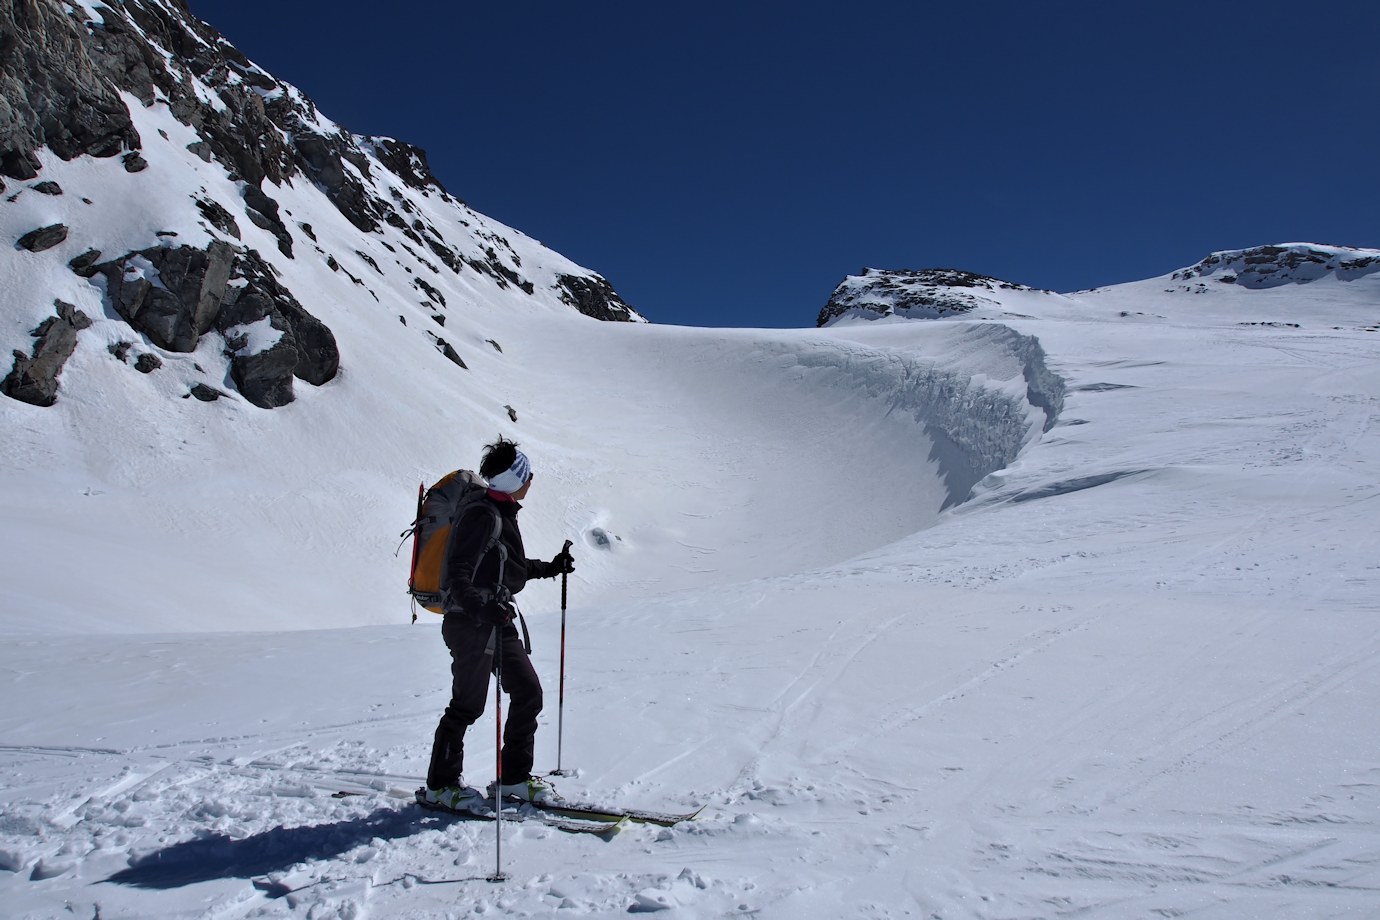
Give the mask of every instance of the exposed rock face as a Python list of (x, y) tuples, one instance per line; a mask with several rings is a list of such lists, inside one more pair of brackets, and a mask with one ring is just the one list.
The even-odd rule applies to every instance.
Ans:
[(319, 386), (333, 378), (339, 369), (340, 355), (333, 335), (325, 325), (309, 314), (277, 280), (262, 260), (252, 254), (238, 260), (235, 280), (215, 323), (226, 339), (231, 356), (231, 377), (247, 400), (263, 408), (272, 408), (292, 402), (294, 378)]
[(445, 193), (445, 189), (437, 178), (432, 174), (424, 150), (393, 139), (380, 137), (368, 139), (374, 152), (385, 166), (411, 186), (420, 190), (433, 189)]
[(47, 319), (30, 333), (37, 339), (31, 356), (19, 351), (14, 351), (14, 364), (10, 373), (0, 384), (0, 390), (10, 397), (38, 406), (52, 406), (56, 400), (59, 374), (77, 345), (77, 332), (90, 326), (92, 321), (73, 305), (59, 300), (55, 301), (56, 315)]
[(39, 0), (14, 0), (0, 5), (0, 173), (18, 179), (34, 179), (41, 167), (35, 151), (46, 146), (65, 161), (83, 155), (109, 157), (140, 148), (140, 138), (106, 71), (91, 58), (92, 38), (78, 31), (60, 4)]
[(600, 276), (586, 277), (571, 275), (561, 275), (558, 279), (561, 300), (588, 316), (607, 321), (638, 321), (642, 318), (618, 295), (609, 282)]
[(1200, 277), (1252, 289), (1270, 288), (1292, 283), (1308, 283), (1331, 275), (1347, 282), (1380, 271), (1380, 252), (1296, 243), (1215, 252), (1193, 267), (1173, 273), (1174, 280), (1188, 280)]
[(204, 250), (186, 247), (148, 249), (94, 266), (94, 274), (103, 275), (110, 304), (128, 323), (160, 347), (175, 352), (192, 352), (204, 334), (214, 329), (225, 335), (233, 380), (248, 401), (263, 408), (274, 408), (292, 402), (294, 378), (319, 386), (333, 378), (339, 369), (340, 355), (332, 332), (302, 307), (255, 252), (241, 252), (218, 240)]
[(995, 300), (981, 296), (980, 291), (1009, 290), (1036, 290), (1025, 286), (974, 273), (950, 269), (890, 270), (865, 268), (860, 276), (848, 276), (835, 290), (817, 318), (817, 326), (824, 326), (849, 313), (873, 318), (894, 315), (916, 318), (937, 318), (965, 313), (979, 307), (997, 305)]
[(235, 258), (235, 250), (228, 244), (216, 241), (204, 251), (188, 247), (146, 249), (93, 267), (104, 277), (110, 305), (135, 329), (147, 335), (158, 346), (174, 352), (190, 352), (195, 350), (200, 337), (211, 329), (220, 311)]

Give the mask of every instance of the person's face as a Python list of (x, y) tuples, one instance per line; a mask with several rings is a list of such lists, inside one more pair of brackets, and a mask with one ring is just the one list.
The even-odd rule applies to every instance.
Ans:
[(512, 495), (513, 499), (519, 501), (525, 498), (532, 484), (534, 478), (534, 474), (532, 474), (520, 489)]

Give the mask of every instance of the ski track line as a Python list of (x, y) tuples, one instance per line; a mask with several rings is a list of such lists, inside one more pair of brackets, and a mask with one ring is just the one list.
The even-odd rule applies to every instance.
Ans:
[(850, 627), (854, 627), (867, 616), (862, 612), (837, 625), (811, 659), (768, 705), (767, 710), (776, 712), (775, 723), (765, 737), (756, 746), (756, 754), (740, 769), (731, 786), (736, 787), (745, 784), (759, 772), (763, 758), (771, 747), (782, 738), (793, 721), (793, 717), (803, 703), (814, 696), (821, 685), (834, 686), (855, 660), (899, 622), (906, 618), (906, 614), (898, 614), (870, 627), (862, 638), (850, 649), (841, 653), (835, 651), (840, 646), (839, 637)]
[(951, 689), (917, 706), (909, 707), (883, 718), (877, 726), (841, 748), (841, 755), (845, 755), (859, 746), (920, 721), (938, 707), (962, 698), (972, 691), (995, 679), (1026, 659), (1047, 650), (1068, 636), (1081, 632), (1102, 619), (1105, 614), (1095, 614), (1057, 625), (1037, 629), (1008, 645), (1008, 649), (1015, 649), (991, 662), (979, 672)]
[[(1296, 679), (1274, 684), (1269, 690), (1246, 699), (1227, 703), (1195, 721), (1156, 746), (1160, 750), (1179, 748), (1206, 733), (1210, 737), (1177, 757), (1174, 762), (1138, 780), (1128, 780), (1121, 790), (1105, 801), (1104, 805), (1112, 805), (1170, 779), (1187, 770), (1212, 760), (1219, 754), (1261, 731), (1281, 718), (1284, 711), (1318, 699), (1350, 681), (1355, 676), (1380, 665), (1380, 634), (1372, 636), (1360, 651), (1330, 658)], [(1149, 762), (1151, 757), (1143, 757), (1141, 763)]]

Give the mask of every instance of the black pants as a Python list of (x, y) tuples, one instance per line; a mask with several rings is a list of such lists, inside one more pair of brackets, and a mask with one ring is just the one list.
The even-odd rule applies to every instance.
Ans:
[[(463, 768), (464, 736), (467, 729), (483, 715), (488, 698), (489, 680), (493, 663), (492, 654), (486, 653), (495, 627), (458, 612), (444, 616), (442, 634), (452, 657), (452, 693), (450, 702), (437, 726), (427, 782), (429, 788), (459, 785)], [(516, 627), (511, 623), (501, 628), (502, 688), (511, 696), (505, 722), (501, 758), (503, 784), (518, 783), (530, 777), (534, 759), (534, 739), (543, 702), (541, 685)]]

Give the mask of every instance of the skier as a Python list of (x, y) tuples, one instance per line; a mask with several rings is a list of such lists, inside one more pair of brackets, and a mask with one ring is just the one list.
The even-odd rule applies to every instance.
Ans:
[[(529, 657), (530, 651), (515, 625), (516, 610), (510, 598), (522, 590), (529, 579), (553, 577), (574, 571), (573, 557), (565, 550), (548, 562), (526, 558), (517, 515), (534, 479), (529, 460), (516, 444), (501, 437), (484, 450), (479, 472), (488, 485), (487, 494), (457, 520), (446, 560), (447, 583), (442, 634), (452, 658), (452, 696), (436, 730), (425, 795), (428, 801), (457, 810), (482, 809), (487, 803), (480, 791), (465, 784), (462, 776), (464, 733), (484, 712), (495, 654), (502, 654), (502, 690), (510, 694), (511, 703), (504, 727), (497, 796), (491, 783), (489, 792), (495, 804), (503, 797), (547, 803), (557, 798), (551, 785), (531, 774), (537, 721), (543, 702), (541, 685)], [(490, 551), (485, 549), (495, 513), (501, 525), (498, 542)]]

